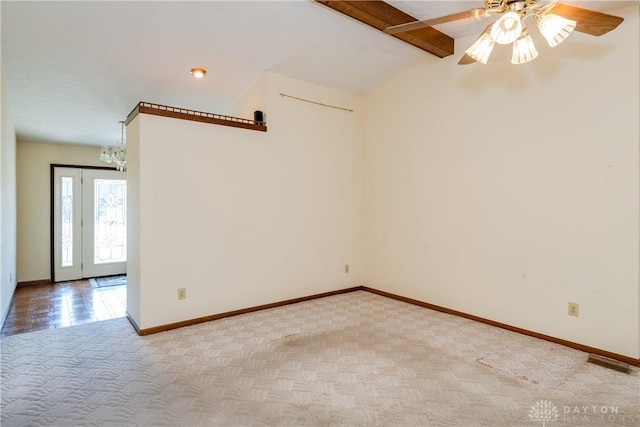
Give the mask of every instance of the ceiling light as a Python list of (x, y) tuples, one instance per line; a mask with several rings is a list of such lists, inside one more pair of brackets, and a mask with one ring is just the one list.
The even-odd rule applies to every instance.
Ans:
[(513, 44), (513, 50), (511, 64), (522, 64), (530, 61), (534, 59), (538, 56), (538, 53), (531, 37), (524, 28), (520, 36)]
[(513, 42), (520, 36), (523, 27), (520, 15), (516, 12), (507, 12), (493, 24), (490, 32), (491, 36), (496, 43), (503, 44), (508, 44)]
[(465, 53), (470, 56), (477, 61), (483, 64), (486, 64), (492, 52), (495, 45), (495, 41), (494, 40), (489, 33), (491, 27), (487, 27), (487, 28), (474, 43)]
[(536, 19), (537, 24), (540, 31), (547, 41), (550, 47), (555, 47), (567, 38), (573, 31), (576, 25), (576, 21), (570, 20), (555, 14), (547, 14), (539, 18)]
[(100, 157), (100, 160), (109, 164), (114, 163), (118, 171), (126, 171), (126, 141), (124, 137), (124, 133), (125, 121), (119, 121), (121, 128), (121, 134), (120, 138), (115, 145), (106, 145), (102, 146)]
[[(488, 15), (495, 14), (501, 15), (494, 23), (489, 25), (467, 51), (465, 56), (458, 64), (468, 64), (474, 62), (486, 63), (496, 43), (501, 44), (513, 44), (511, 63), (516, 64), (524, 64), (538, 57), (538, 52), (530, 35), (525, 28), (525, 20), (531, 17), (535, 21), (540, 32), (551, 47), (555, 47), (566, 39), (576, 28), (577, 21), (550, 13), (558, 5), (558, 0), (550, 0), (542, 6), (536, 4), (541, 0), (485, 0), (485, 10)], [(613, 30), (623, 19), (605, 15), (615, 20), (607, 27), (601, 27), (602, 34)], [(587, 34), (600, 35), (599, 31), (593, 30)], [(579, 9), (583, 13), (587, 10)]]
[(204, 77), (207, 73), (207, 72), (204, 68), (200, 68), (196, 67), (197, 68), (192, 68), (190, 71), (192, 75), (196, 78), (200, 78)]

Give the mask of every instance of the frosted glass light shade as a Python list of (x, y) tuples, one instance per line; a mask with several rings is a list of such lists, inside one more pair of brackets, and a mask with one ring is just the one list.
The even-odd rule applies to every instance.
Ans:
[(547, 14), (537, 20), (538, 27), (541, 33), (547, 41), (550, 47), (555, 47), (567, 38), (573, 31), (576, 25), (576, 21), (570, 20), (555, 14)]
[(487, 63), (488, 59), (492, 52), (495, 45), (493, 38), (489, 34), (485, 32), (479, 37), (465, 53), (470, 56), (477, 61), (483, 64)]
[(514, 42), (520, 35), (523, 29), (523, 25), (519, 14), (515, 12), (507, 12), (491, 26), (490, 34), (491, 36), (496, 43), (503, 44), (508, 44)]
[(531, 37), (526, 30), (523, 30), (521, 36), (513, 43), (513, 47), (511, 63), (514, 64), (522, 64), (530, 61), (534, 59), (538, 56), (538, 53)]

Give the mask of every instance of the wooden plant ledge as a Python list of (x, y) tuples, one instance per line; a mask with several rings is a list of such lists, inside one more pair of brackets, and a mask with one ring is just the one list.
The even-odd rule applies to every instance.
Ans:
[(137, 115), (141, 113), (186, 120), (201, 122), (219, 125), (228, 126), (266, 132), (267, 128), (266, 124), (262, 122), (257, 122), (253, 120), (227, 116), (175, 107), (168, 106), (146, 102), (139, 102), (127, 117), (125, 124), (129, 124)]

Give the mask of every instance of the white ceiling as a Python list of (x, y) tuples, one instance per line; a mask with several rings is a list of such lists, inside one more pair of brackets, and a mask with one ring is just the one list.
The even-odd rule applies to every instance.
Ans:
[[(113, 143), (120, 137), (118, 121), (123, 119), (140, 100), (216, 113), (225, 114), (265, 70), (276, 71), (296, 78), (355, 93), (364, 93), (409, 64), (429, 54), (312, 1), (73, 1), (2, 1), (0, 5), (2, 61), (18, 139), (27, 141), (98, 145)], [(427, 19), (483, 6), (482, 0), (405, 1), (391, 0), (391, 4), (419, 19)], [(455, 39), (478, 34), (487, 23), (462, 21), (437, 27)], [(638, 1), (565, 1), (571, 4), (599, 11), (613, 10)], [(199, 81), (191, 77), (189, 70), (195, 66), (207, 68), (208, 75)]]

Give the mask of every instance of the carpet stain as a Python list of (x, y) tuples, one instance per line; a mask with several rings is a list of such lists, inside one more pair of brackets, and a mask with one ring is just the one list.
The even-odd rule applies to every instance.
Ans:
[(539, 382), (535, 380), (529, 378), (525, 375), (518, 375), (508, 371), (501, 369), (483, 361), (483, 357), (475, 360), (480, 365), (497, 371), (504, 374), (529, 382), (533, 384), (539, 384)]
[(278, 341), (292, 340), (298, 337), (300, 335), (297, 333), (291, 333), (272, 340), (270, 341), (273, 343), (280, 342)]

